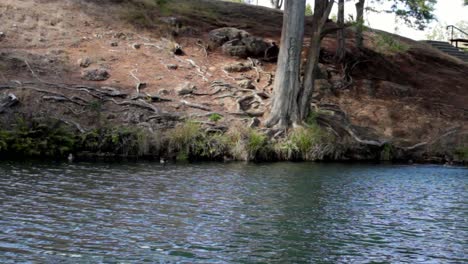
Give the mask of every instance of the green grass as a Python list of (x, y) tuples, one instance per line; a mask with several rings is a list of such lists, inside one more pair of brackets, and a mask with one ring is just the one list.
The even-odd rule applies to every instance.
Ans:
[(381, 53), (388, 54), (403, 53), (409, 50), (410, 46), (398, 40), (393, 36), (387, 33), (381, 32), (383, 33), (378, 33), (375, 39), (375, 43), (377, 51)]

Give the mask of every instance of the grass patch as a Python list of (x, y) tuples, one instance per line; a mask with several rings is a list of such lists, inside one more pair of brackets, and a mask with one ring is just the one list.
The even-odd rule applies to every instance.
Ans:
[(395, 37), (387, 33), (381, 32), (382, 33), (377, 33), (375, 40), (376, 49), (381, 53), (388, 54), (403, 53), (409, 50), (410, 46), (397, 40)]
[(222, 119), (223, 118), (222, 115), (221, 115), (217, 113), (214, 113), (209, 116), (209, 120), (213, 122), (216, 122)]
[(468, 147), (460, 147), (455, 150), (454, 154), (456, 158), (457, 159), (464, 162), (468, 162)]

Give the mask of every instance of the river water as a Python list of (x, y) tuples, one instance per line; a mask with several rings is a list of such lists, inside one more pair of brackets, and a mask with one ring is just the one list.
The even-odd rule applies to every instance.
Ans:
[(240, 163), (220, 163), (163, 165), (152, 163), (84, 163), (68, 164), (0, 162), (0, 263), (279, 263), (468, 263), (468, 169), (459, 167), (428, 166), (324, 164), (304, 163), (248, 164)]

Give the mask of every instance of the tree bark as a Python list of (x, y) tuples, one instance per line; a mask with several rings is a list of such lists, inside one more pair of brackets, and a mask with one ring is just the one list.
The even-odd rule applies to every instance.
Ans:
[(356, 47), (360, 49), (363, 47), (363, 37), (364, 17), (364, 10), (365, 0), (360, 0), (355, 4), (356, 8), (356, 14), (357, 12), (356, 22), (357, 26), (356, 31)]
[(271, 0), (271, 2), (274, 8), (277, 9), (281, 9), (281, 8), (283, 4), (283, 0)]
[(344, 25), (344, 0), (339, 0), (338, 5), (338, 10), (337, 23), (339, 28), (342, 28), (337, 31), (337, 46), (336, 57), (335, 55), (336, 62), (341, 62), (344, 60), (345, 54), (345, 46)]
[(305, 0), (285, 0), (285, 9), (283, 19), (283, 24), (281, 40), (281, 46), (279, 54), (274, 86), (274, 94), (271, 111), (266, 123), (268, 127), (277, 125), (282, 128), (286, 128), (292, 123), (299, 122), (298, 107), (298, 95), (301, 87), (300, 82), (300, 71), (301, 53), (304, 33), (305, 11)]
[(299, 107), (299, 120), (301, 121), (306, 119), (310, 112), (310, 104), (312, 97), (318, 64), (320, 52), (320, 45), (322, 37), (322, 30), (329, 16), (335, 0), (315, 0), (315, 5), (313, 18), (312, 35), (310, 41), (310, 45), (308, 52), (304, 78), (300, 96), (298, 97)]

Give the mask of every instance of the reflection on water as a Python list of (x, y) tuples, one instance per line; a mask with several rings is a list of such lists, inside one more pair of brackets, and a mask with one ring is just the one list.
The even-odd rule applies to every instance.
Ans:
[(436, 166), (401, 166), (287, 163), (249, 165), (240, 163), (222, 164), (217, 163), (176, 165), (163, 166), (151, 163), (107, 164), (35, 164), (2, 162), (0, 166), (0, 262), (83, 263), (145, 263), (164, 262), (203, 263), (250, 262), (368, 263), (372, 261), (382, 263), (468, 263), (468, 197), (467, 192), (468, 170), (464, 168), (451, 168)]

